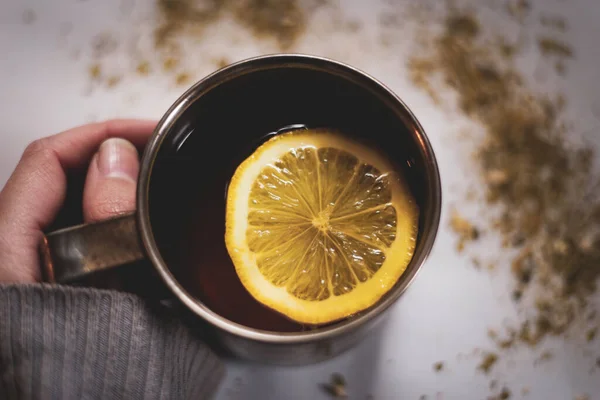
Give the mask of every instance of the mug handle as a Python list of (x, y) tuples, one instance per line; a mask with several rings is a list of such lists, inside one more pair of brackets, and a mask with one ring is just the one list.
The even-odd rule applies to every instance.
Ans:
[(85, 224), (63, 229), (46, 234), (43, 238), (40, 245), (40, 254), (43, 280), (52, 283), (75, 283), (97, 272), (113, 269), (120, 266), (146, 259), (142, 243), (138, 233), (136, 216), (134, 212), (96, 223)]

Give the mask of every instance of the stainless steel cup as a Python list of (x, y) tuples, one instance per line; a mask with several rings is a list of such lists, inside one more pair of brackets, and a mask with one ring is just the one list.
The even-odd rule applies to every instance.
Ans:
[[(426, 259), (433, 245), (439, 224), (441, 205), (441, 189), (439, 171), (431, 145), (418, 121), (401, 99), (380, 82), (353, 67), (320, 57), (290, 54), (257, 57), (239, 62), (215, 72), (194, 85), (175, 102), (159, 122), (142, 156), (137, 192), (137, 211), (111, 220), (64, 229), (46, 235), (40, 247), (43, 270), (46, 281), (64, 283), (79, 282), (98, 272), (120, 274), (122, 265), (144, 259), (148, 260), (172, 294), (196, 315), (204, 320), (214, 329), (215, 337), (232, 353), (243, 358), (278, 364), (303, 364), (327, 359), (349, 348), (380, 322), (389, 308), (409, 286)], [(224, 85), (244, 80), (251, 83), (255, 76), (262, 76), (262, 82), (269, 82), (268, 77), (278, 77), (280, 85), (295, 76), (292, 72), (304, 73), (309, 70), (319, 82), (307, 78), (307, 85), (313, 85), (316, 97), (330, 79), (342, 82), (339, 92), (327, 93), (343, 110), (344, 102), (352, 101), (346, 87), (363, 97), (367, 109), (371, 104), (385, 110), (402, 128), (393, 134), (404, 135), (404, 146), (410, 156), (406, 161), (415, 173), (413, 183), (420, 209), (419, 231), (415, 254), (408, 267), (395, 286), (373, 307), (355, 317), (311, 331), (292, 333), (272, 332), (253, 329), (228, 320), (210, 310), (207, 306), (189, 294), (173, 275), (158, 248), (152, 228), (149, 209), (149, 189), (153, 176), (153, 167), (160, 149), (176, 135), (181, 135), (181, 126), (185, 125), (186, 111), (208, 99)], [(236, 118), (236, 110), (231, 110), (231, 118)]]

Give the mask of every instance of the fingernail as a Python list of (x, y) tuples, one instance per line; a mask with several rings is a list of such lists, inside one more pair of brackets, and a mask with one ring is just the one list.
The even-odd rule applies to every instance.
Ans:
[(118, 178), (136, 181), (139, 169), (138, 152), (134, 145), (125, 139), (117, 138), (111, 138), (102, 143), (98, 152), (98, 168), (102, 176), (108, 178)]

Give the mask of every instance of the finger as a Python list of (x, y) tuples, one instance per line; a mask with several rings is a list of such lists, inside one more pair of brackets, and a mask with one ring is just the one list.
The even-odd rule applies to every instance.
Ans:
[(98, 123), (86, 125), (74, 128), (38, 141), (42, 148), (48, 147), (56, 152), (60, 160), (61, 164), (65, 169), (82, 167), (87, 166), (87, 164), (98, 149), (101, 143), (110, 138), (116, 137), (126, 139), (138, 147), (144, 146), (156, 125), (156, 121), (136, 120), (112, 120)]
[(12, 274), (2, 274), (4, 280), (21, 281), (38, 279), (37, 267), (38, 263), (36, 251), (42, 231), (52, 222), (63, 202), (66, 191), (66, 170), (86, 167), (92, 157), (102, 142), (111, 137), (120, 137), (128, 140), (138, 146), (142, 146), (151, 135), (155, 126), (155, 122), (134, 120), (116, 120), (75, 128), (53, 136), (36, 141), (28, 146), (15, 170), (0, 193), (0, 260), (3, 264), (0, 268), (14, 268)]
[(83, 204), (84, 218), (86, 222), (94, 222), (106, 219), (135, 209), (135, 197), (137, 177), (139, 170), (138, 153), (135, 146), (129, 141), (118, 138), (112, 138), (103, 142), (93, 159), (89, 167), (84, 189)]
[(120, 137), (140, 146), (145, 143), (153, 131), (156, 122), (133, 120), (115, 120), (75, 128), (53, 136), (38, 140), (29, 145), (17, 167), (0, 194), (0, 215), (14, 221), (24, 224), (23, 228), (41, 230), (50, 224), (62, 204), (66, 188), (66, 170), (86, 167), (102, 142), (111, 137)]

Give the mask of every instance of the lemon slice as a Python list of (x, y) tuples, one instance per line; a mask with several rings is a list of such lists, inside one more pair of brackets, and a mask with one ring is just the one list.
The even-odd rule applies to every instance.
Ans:
[(371, 149), (327, 130), (301, 130), (280, 135), (268, 140), (238, 167), (229, 185), (226, 209), (226, 246), (241, 282), (256, 300), (298, 322), (309, 324), (323, 324), (342, 319), (374, 305), (397, 281), (412, 258), (416, 242), (418, 209), (404, 180), (386, 159)]

